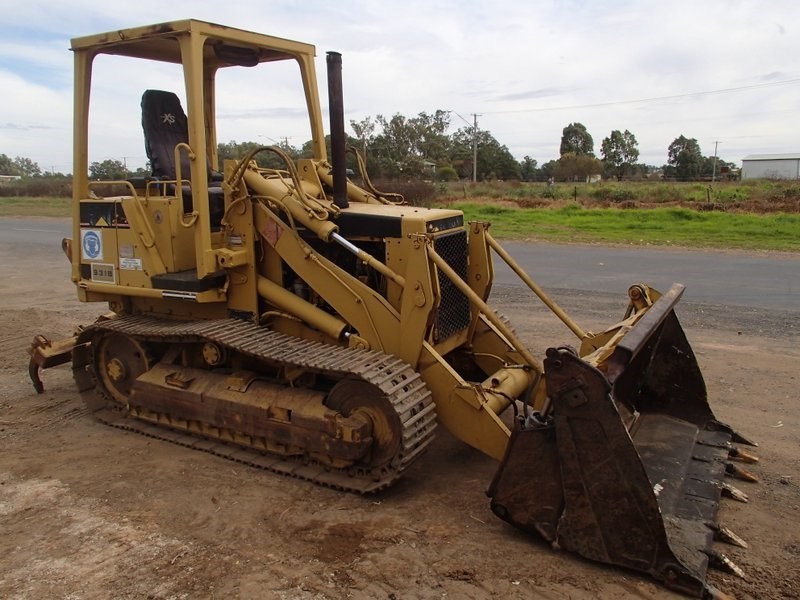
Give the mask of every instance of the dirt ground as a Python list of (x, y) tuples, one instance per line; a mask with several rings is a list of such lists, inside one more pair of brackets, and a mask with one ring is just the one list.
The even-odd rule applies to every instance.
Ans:
[[(376, 496), (362, 497), (326, 489), (99, 424), (83, 407), (66, 367), (45, 373), (46, 393), (36, 395), (28, 381), (26, 347), (35, 333), (64, 337), (76, 324), (90, 322), (105, 307), (78, 303), (62, 257), (10, 256), (4, 248), (0, 296), (0, 598), (106, 598), (283, 598), (288, 599), (405, 598), (679, 598), (638, 574), (600, 566), (556, 550), (509, 527), (491, 514), (485, 494), (496, 464), (440, 430), (436, 443), (399, 484)], [(749, 505), (724, 500), (719, 519), (749, 542), (749, 549), (721, 547), (747, 574), (745, 580), (717, 571), (710, 572), (711, 583), (738, 598), (800, 598), (800, 413), (797, 367), (800, 356), (797, 314), (683, 303), (678, 310), (702, 367), (717, 416), (760, 442), (759, 484), (734, 483), (750, 496)], [(510, 288), (497, 290), (497, 305), (538, 354), (551, 345), (570, 341), (568, 331)], [(615, 320), (622, 311), (622, 299), (568, 293), (563, 304), (587, 327), (596, 329)]]

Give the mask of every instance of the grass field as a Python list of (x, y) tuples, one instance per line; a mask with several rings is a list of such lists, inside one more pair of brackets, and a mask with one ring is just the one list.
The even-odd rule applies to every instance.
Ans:
[(666, 245), (696, 247), (732, 248), (756, 250), (800, 251), (800, 214), (773, 213), (769, 214), (729, 213), (713, 211), (705, 212), (679, 207), (638, 209), (632, 210), (611, 208), (603, 209), (584, 208), (578, 205), (569, 205), (559, 208), (538, 208), (528, 209), (492, 204), (457, 203), (450, 206), (464, 211), (466, 219), (492, 222), (492, 234), (503, 239), (538, 240), (565, 242)]
[(70, 217), (71, 199), (58, 197), (25, 197), (4, 197), (0, 198), (0, 216), (37, 216), (60, 217)]
[(577, 202), (584, 206), (603, 206), (632, 203), (638, 206), (695, 206), (711, 204), (720, 208), (758, 212), (792, 211), (800, 201), (800, 182), (788, 180), (757, 180), (714, 182), (645, 181), (637, 181), (586, 183), (580, 182), (570, 183), (560, 182), (552, 186), (539, 182), (503, 182), (446, 184), (438, 190), (441, 199), (459, 202), (469, 202), (483, 199), (512, 201), (526, 207), (562, 202)]
[[(484, 198), (480, 201), (450, 202), (446, 206), (464, 211), (466, 219), (492, 222), (492, 235), (505, 239), (571, 242), (727, 248), (800, 252), (800, 213), (727, 211), (702, 211), (681, 206), (662, 207), (652, 203), (646, 208), (629, 209), (613, 208), (592, 208), (572, 203), (536, 208), (522, 208), (514, 201)], [(69, 217), (71, 200), (67, 198), (43, 197), (0, 197), (0, 216), (28, 216)]]

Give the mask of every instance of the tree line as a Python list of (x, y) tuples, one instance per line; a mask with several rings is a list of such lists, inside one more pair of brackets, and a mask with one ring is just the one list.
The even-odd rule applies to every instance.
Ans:
[[(627, 130), (614, 130), (601, 142), (599, 159), (595, 154), (593, 138), (584, 125), (578, 122), (570, 123), (563, 128), (559, 149), (559, 158), (540, 164), (528, 155), (518, 162), (506, 146), (502, 144), (488, 131), (466, 125), (450, 134), (450, 111), (438, 110), (433, 113), (421, 112), (415, 118), (397, 114), (389, 118), (379, 115), (349, 122), (354, 135), (347, 135), (347, 143), (359, 149), (366, 160), (368, 173), (372, 179), (449, 181), (471, 179), (474, 174), (479, 181), (499, 179), (530, 181), (583, 181), (597, 174), (607, 179), (642, 178), (655, 175), (670, 179), (687, 180), (710, 177), (721, 172), (723, 167), (734, 169), (736, 164), (718, 158), (702, 156), (698, 140), (681, 135), (668, 146), (668, 162), (660, 167), (640, 163), (638, 143), (634, 134)], [(262, 144), (232, 141), (218, 144), (219, 160), (239, 157)], [(311, 140), (298, 148), (285, 141), (279, 146), (292, 157), (310, 157), (312, 152)], [(276, 156), (262, 155), (259, 161), (262, 166), (280, 168), (280, 163)], [(356, 170), (355, 160), (348, 156), (348, 167)], [(329, 157), (331, 140), (326, 136)]]
[(735, 168), (735, 164), (716, 157), (706, 157), (702, 155), (697, 139), (681, 135), (668, 146), (668, 162), (660, 168), (638, 163), (639, 154), (638, 143), (634, 135), (627, 129), (623, 132), (614, 129), (601, 143), (601, 159), (597, 159), (594, 154), (594, 141), (584, 125), (577, 122), (568, 124), (563, 130), (560, 147), (560, 158), (543, 165), (541, 170), (551, 177), (568, 180), (582, 179), (594, 175), (602, 175), (607, 178), (644, 177), (657, 173), (665, 178), (683, 180), (692, 180), (711, 177), (722, 172), (723, 168), (731, 169)]
[[(398, 114), (389, 118), (382, 115), (366, 117), (360, 121), (350, 120), (350, 126), (355, 135), (347, 135), (347, 144), (360, 150), (365, 160), (368, 173), (372, 179), (409, 180), (434, 179), (447, 181), (472, 177), (474, 152), (477, 147), (477, 178), (481, 180), (490, 179), (520, 179), (520, 166), (506, 146), (501, 144), (487, 131), (464, 127), (449, 135), (450, 112), (438, 109), (433, 113), (422, 112), (413, 118)], [(232, 142), (218, 144), (218, 153), (220, 160), (239, 157), (259, 144), (252, 142)], [(310, 157), (312, 153), (311, 140), (297, 149), (284, 140), (279, 146), (292, 157)], [(259, 159), (266, 166), (279, 166), (276, 158), (266, 155)], [(355, 159), (348, 157), (348, 168), (357, 169)], [(330, 155), (330, 138), (326, 135), (326, 141)]]
[[(639, 163), (639, 148), (635, 135), (628, 130), (614, 130), (601, 141), (599, 159), (595, 154), (593, 137), (581, 122), (570, 123), (562, 129), (558, 158), (541, 164), (528, 155), (518, 162), (506, 146), (501, 143), (488, 131), (467, 124), (450, 134), (451, 111), (437, 110), (432, 113), (422, 112), (413, 117), (396, 114), (388, 118), (380, 114), (349, 122), (354, 135), (348, 135), (348, 144), (359, 149), (365, 158), (368, 172), (372, 179), (450, 181), (475, 177), (481, 181), (498, 179), (532, 181), (540, 180), (581, 181), (594, 176), (609, 178), (643, 178), (657, 173), (667, 178), (686, 180), (709, 177), (735, 165), (719, 158), (703, 156), (696, 139), (680, 135), (668, 147), (668, 162), (660, 168)], [(89, 174), (92, 179), (112, 180), (149, 176), (149, 169), (145, 166), (132, 171), (121, 161), (108, 159), (90, 164)], [(24, 177), (41, 177), (55, 174), (43, 173), (38, 164), (25, 157), (10, 158), (0, 153), (0, 175), (16, 175)], [(229, 141), (218, 145), (219, 160), (239, 158), (262, 143)], [(312, 156), (312, 144), (310, 140), (300, 147), (294, 147), (285, 140), (280, 147), (294, 158)], [(280, 159), (275, 154), (261, 153), (258, 160), (263, 167), (281, 168)], [(348, 167), (357, 169), (354, 159), (348, 155)]]
[[(365, 158), (369, 176), (375, 179), (434, 179), (442, 181), (476, 178), (481, 181), (495, 179), (533, 181), (540, 180), (579, 181), (597, 175), (607, 178), (642, 178), (657, 174), (670, 179), (689, 180), (711, 177), (713, 173), (719, 174), (723, 167), (735, 168), (735, 164), (718, 158), (702, 156), (698, 140), (681, 135), (668, 146), (668, 162), (660, 167), (639, 163), (639, 148), (635, 135), (628, 130), (613, 130), (600, 144), (600, 159), (595, 155), (593, 138), (584, 125), (578, 122), (570, 123), (563, 128), (558, 157), (543, 164), (528, 156), (517, 162), (506, 146), (497, 141), (491, 132), (466, 125), (449, 135), (450, 111), (438, 110), (433, 113), (422, 112), (411, 118), (396, 114), (390, 118), (380, 115), (349, 122), (354, 135), (348, 135), (348, 144), (359, 149)], [(218, 145), (219, 159), (239, 157), (260, 144), (253, 142), (232, 142)], [(311, 141), (296, 149), (285, 141), (280, 146), (293, 157), (311, 157)], [(265, 157), (266, 166), (280, 167), (275, 160)], [(354, 162), (347, 166), (355, 169)]]

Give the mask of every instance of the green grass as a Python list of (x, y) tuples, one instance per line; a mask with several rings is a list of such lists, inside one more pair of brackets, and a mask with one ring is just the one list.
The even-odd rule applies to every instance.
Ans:
[(49, 197), (0, 197), (0, 216), (37, 216), (60, 217), (67, 217), (71, 216), (71, 198)]
[(800, 251), (800, 214), (760, 214), (731, 213), (714, 211), (704, 212), (674, 207), (630, 210), (616, 209), (587, 209), (574, 204), (552, 209), (545, 208), (525, 209), (487, 204), (458, 203), (449, 206), (464, 211), (466, 220), (491, 221), (493, 236), (506, 239), (530, 239), (560, 242), (570, 242), (729, 248), (759, 250)]

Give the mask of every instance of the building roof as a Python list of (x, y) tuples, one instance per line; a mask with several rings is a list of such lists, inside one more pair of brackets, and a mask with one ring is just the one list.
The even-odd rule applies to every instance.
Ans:
[(755, 154), (746, 156), (741, 160), (746, 161), (756, 161), (779, 160), (796, 160), (800, 159), (800, 153), (779, 153), (775, 154)]

